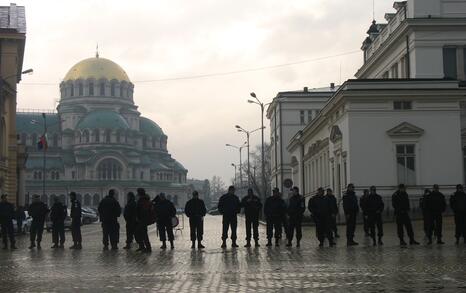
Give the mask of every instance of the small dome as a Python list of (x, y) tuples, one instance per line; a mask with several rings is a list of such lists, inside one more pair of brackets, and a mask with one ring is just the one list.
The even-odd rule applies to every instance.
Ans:
[(118, 129), (128, 129), (130, 128), (126, 120), (119, 114), (115, 112), (106, 110), (99, 110), (91, 112), (81, 119), (77, 126), (77, 129), (93, 129), (97, 128)]
[(96, 79), (106, 78), (107, 80), (111, 80), (115, 79), (119, 81), (123, 81), (130, 82), (130, 80), (124, 69), (114, 62), (108, 59), (98, 57), (85, 59), (79, 62), (72, 67), (65, 76), (64, 81), (72, 80), (93, 78)]
[(149, 136), (154, 136), (159, 137), (164, 135), (163, 131), (160, 127), (159, 125), (158, 125), (153, 121), (149, 119), (144, 117), (140, 117), (140, 131), (144, 134), (145, 134)]

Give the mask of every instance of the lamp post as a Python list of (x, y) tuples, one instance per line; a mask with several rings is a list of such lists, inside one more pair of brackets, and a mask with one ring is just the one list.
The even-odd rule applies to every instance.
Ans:
[(237, 165), (233, 163), (230, 165), (234, 167), (234, 185), (238, 184), (237, 183)]
[(250, 134), (251, 134), (255, 132), (264, 128), (265, 127), (262, 127), (255, 129), (251, 131), (246, 130), (240, 126), (238, 125), (234, 126), (236, 127), (238, 132), (242, 132), (246, 134), (247, 142), (247, 161), (248, 167), (247, 165), (248, 181), (248, 188), (250, 188), (250, 174), (251, 176), (250, 169)]
[(239, 150), (239, 164), (240, 182), (240, 188), (244, 187), (243, 186), (242, 165), (242, 150), (247, 144), (247, 142), (246, 141), (243, 145), (239, 146), (228, 144), (226, 144), (226, 147), (231, 147)]

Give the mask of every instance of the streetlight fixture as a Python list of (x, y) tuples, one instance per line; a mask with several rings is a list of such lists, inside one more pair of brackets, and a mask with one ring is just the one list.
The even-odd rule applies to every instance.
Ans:
[(247, 157), (248, 171), (247, 169), (248, 177), (248, 186), (250, 189), (250, 174), (251, 176), (250, 169), (250, 140), (249, 142), (250, 134), (251, 134), (259, 130), (263, 130), (265, 128), (263, 127), (262, 127), (249, 131), (245, 129), (238, 125), (235, 125), (235, 129), (236, 128), (238, 132), (242, 132), (246, 134), (247, 142)]
[(241, 189), (243, 185), (242, 166), (242, 150), (247, 144), (247, 142), (244, 142), (244, 144), (240, 146), (229, 144), (224, 145), (227, 147), (231, 147), (239, 150), (239, 164), (240, 182), (240, 187)]

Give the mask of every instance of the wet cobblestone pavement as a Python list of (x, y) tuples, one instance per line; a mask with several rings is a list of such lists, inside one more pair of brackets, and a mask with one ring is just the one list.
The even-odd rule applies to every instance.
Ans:
[[(220, 250), (220, 216), (207, 216), (206, 221), (206, 250), (190, 250), (189, 229), (186, 222), (183, 234), (178, 231), (174, 250), (161, 251), (154, 231), (150, 232), (154, 251), (150, 254), (141, 254), (134, 251), (102, 251), (100, 224), (83, 226), (84, 249), (80, 251), (50, 249), (51, 234), (46, 232), (42, 251), (28, 251), (27, 236), (21, 236), (18, 242), (20, 248), (16, 251), (0, 251), (0, 292), (253, 292), (454, 292), (466, 292), (466, 244), (454, 245), (451, 218), (445, 221), (445, 245), (420, 246), (399, 248), (394, 224), (385, 224), (384, 247), (372, 247), (369, 239), (364, 239), (361, 226), (357, 227), (357, 239), (361, 244), (357, 247), (346, 248), (344, 239), (339, 240), (337, 248), (318, 248), (313, 227), (304, 228), (304, 237), (301, 248), (285, 248), (283, 242), (281, 247), (266, 248), (264, 241), (265, 228), (261, 227), (261, 248), (244, 249), (244, 224), (242, 218), (238, 229), (241, 248)], [(417, 239), (421, 240), (422, 222), (416, 222)], [(72, 235), (67, 231), (68, 245)], [(119, 241), (124, 242), (123, 232)], [(340, 231), (345, 231), (342, 225)]]

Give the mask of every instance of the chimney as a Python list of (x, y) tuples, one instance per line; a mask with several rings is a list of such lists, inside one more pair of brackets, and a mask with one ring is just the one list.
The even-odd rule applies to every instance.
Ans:
[(330, 83), (330, 87), (332, 91), (333, 90), (335, 89), (335, 83), (331, 82), (333, 83)]
[(306, 93), (308, 92), (308, 87), (304, 87), (303, 91)]

